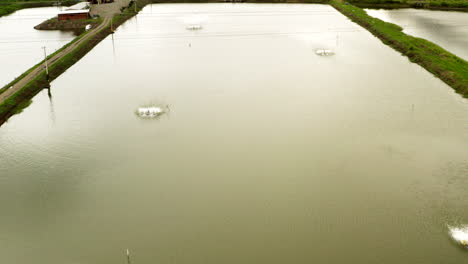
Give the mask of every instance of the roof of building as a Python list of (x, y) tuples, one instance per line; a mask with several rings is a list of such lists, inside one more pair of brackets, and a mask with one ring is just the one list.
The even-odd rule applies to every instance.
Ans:
[(79, 10), (88, 9), (90, 8), (90, 4), (87, 2), (82, 2), (78, 3), (65, 9), (66, 11), (73, 10)]
[(89, 9), (86, 9), (82, 10), (68, 10), (60, 12), (58, 15), (69, 14), (74, 14), (89, 13)]

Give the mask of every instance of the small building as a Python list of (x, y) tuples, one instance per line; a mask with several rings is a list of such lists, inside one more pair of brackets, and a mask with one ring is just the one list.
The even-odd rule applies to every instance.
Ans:
[(58, 16), (58, 20), (68, 20), (81, 19), (85, 19), (89, 18), (90, 4), (87, 2), (81, 2), (77, 4), (69, 7), (64, 11), (59, 13)]
[(89, 9), (85, 9), (83, 10), (69, 10), (61, 12), (58, 15), (58, 19), (59, 21), (66, 20), (86, 19), (90, 18), (89, 17)]

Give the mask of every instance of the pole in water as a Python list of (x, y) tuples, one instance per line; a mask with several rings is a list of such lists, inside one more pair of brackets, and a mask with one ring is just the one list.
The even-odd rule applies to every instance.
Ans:
[(127, 264), (131, 264), (130, 259), (130, 254), (129, 249), (126, 249), (127, 260)]
[(46, 73), (46, 77), (48, 81), (49, 80), (49, 76), (48, 65), (47, 59), (46, 48), (45, 46), (42, 47), (44, 51), (45, 63)]

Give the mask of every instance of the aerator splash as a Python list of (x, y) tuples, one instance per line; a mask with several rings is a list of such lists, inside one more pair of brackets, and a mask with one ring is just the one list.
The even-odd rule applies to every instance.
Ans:
[(169, 111), (169, 106), (158, 106), (154, 105), (152, 106), (143, 106), (138, 108), (135, 112), (138, 117), (148, 119), (157, 118), (166, 113)]
[(468, 249), (468, 225), (464, 225), (466, 226), (456, 227), (448, 226), (449, 230), (449, 233), (453, 240), (459, 244), (463, 247), (467, 249)]
[(318, 55), (321, 56), (331, 56), (335, 54), (332, 50), (328, 49), (318, 49), (314, 52)]
[(188, 30), (198, 30), (202, 29), (202, 26), (197, 24), (193, 24), (195, 25), (189, 25), (185, 28)]

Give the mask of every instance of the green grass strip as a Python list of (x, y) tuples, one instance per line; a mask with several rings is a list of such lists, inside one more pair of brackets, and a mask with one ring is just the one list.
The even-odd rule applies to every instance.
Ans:
[(468, 0), (348, 0), (348, 2), (359, 7), (366, 8), (419, 8), (432, 9), (447, 10), (464, 11), (468, 11)]

